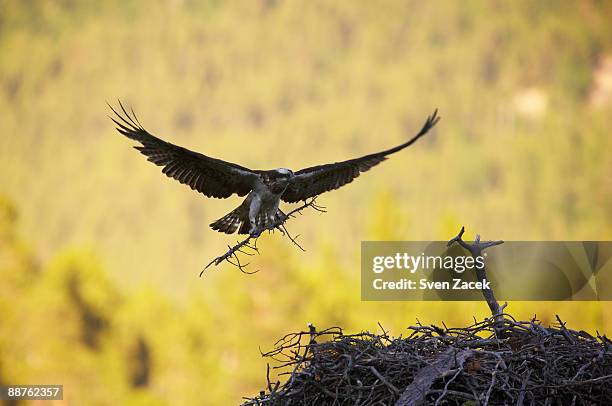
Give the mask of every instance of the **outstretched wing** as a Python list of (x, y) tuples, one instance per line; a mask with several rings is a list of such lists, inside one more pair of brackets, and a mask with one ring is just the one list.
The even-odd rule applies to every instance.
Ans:
[(393, 148), (354, 159), (335, 163), (316, 166), (303, 169), (296, 172), (294, 177), (291, 183), (282, 196), (282, 200), (289, 203), (301, 201), (316, 196), (325, 192), (337, 189), (351, 182), (363, 172), (367, 171), (386, 159), (388, 155), (392, 154), (410, 146), (429, 131), (439, 120), (436, 109), (433, 114), (429, 117), (420, 131), (412, 138), (406, 142)]
[(226, 198), (235, 193), (239, 196), (245, 196), (252, 188), (257, 175), (254, 171), (244, 167), (200, 154), (164, 141), (154, 136), (145, 130), (139, 122), (132, 109), (131, 116), (119, 101), (123, 116), (109, 105), (116, 117), (109, 117), (117, 125), (117, 129), (121, 134), (142, 144), (134, 147), (147, 157), (150, 162), (163, 167), (162, 172), (208, 197), (221, 198)]

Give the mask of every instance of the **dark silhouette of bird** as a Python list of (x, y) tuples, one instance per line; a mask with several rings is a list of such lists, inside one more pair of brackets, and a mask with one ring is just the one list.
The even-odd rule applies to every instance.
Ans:
[(262, 231), (276, 227), (286, 220), (286, 216), (279, 208), (280, 201), (291, 203), (303, 201), (329, 191), (337, 189), (351, 182), (360, 175), (385, 160), (390, 155), (410, 146), (429, 131), (439, 120), (436, 109), (427, 119), (420, 131), (409, 140), (395, 147), (383, 151), (344, 161), (305, 168), (295, 172), (286, 168), (267, 170), (253, 170), (230, 162), (207, 156), (167, 142), (156, 137), (144, 129), (138, 120), (132, 108), (130, 115), (119, 100), (122, 114), (109, 105), (116, 117), (110, 117), (117, 126), (119, 132), (129, 138), (142, 144), (134, 147), (156, 165), (163, 167), (162, 172), (208, 197), (219, 198), (227, 198), (234, 194), (247, 197), (237, 208), (210, 225), (212, 229), (232, 235), (237, 229), (239, 234), (249, 234), (257, 237)]

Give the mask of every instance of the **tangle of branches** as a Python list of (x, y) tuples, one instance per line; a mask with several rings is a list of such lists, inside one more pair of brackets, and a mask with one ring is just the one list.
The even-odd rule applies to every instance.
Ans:
[[(391, 338), (383, 329), (381, 334), (370, 333), (346, 334), (338, 326), (318, 331), (311, 325), (308, 331), (288, 334), (276, 343), (274, 349), (264, 354), (275, 366), (268, 365), (266, 388), (257, 396), (245, 399), (244, 405), (384, 405), (406, 406), (418, 404), (445, 405), (538, 405), (542, 404), (585, 405), (612, 404), (612, 342), (604, 335), (593, 336), (583, 331), (573, 331), (557, 316), (557, 325), (545, 327), (538, 320), (518, 321), (508, 314), (503, 314), (501, 320), (492, 317), (463, 328), (455, 328), (421, 325), (410, 326), (406, 337)], [(495, 329), (501, 324), (506, 334), (504, 339), (497, 338)], [(270, 370), (278, 370), (277, 376), (285, 382), (270, 379)]]

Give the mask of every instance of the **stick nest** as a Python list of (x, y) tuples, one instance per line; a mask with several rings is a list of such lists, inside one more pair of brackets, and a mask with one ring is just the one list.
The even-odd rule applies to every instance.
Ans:
[(596, 337), (585, 332), (569, 330), (557, 315), (557, 324), (546, 328), (536, 319), (520, 322), (505, 313), (501, 320), (487, 319), (465, 328), (453, 328), (418, 325), (409, 327), (407, 336), (392, 338), (385, 331), (380, 335), (368, 332), (345, 335), (340, 327), (318, 331), (311, 325), (308, 331), (289, 334), (277, 342), (273, 351), (262, 354), (271, 360), (284, 382), (271, 382), (269, 364), (267, 388), (254, 398), (246, 398), (244, 405), (394, 405), (399, 406), (419, 404), (446, 405), (517, 405), (530, 404), (597, 405), (612, 404), (612, 341), (598, 333)]

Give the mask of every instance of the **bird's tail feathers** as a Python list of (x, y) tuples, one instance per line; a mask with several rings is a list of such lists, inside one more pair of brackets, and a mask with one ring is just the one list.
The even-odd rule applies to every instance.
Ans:
[[(226, 215), (212, 223), (210, 227), (214, 230), (228, 234), (232, 234), (238, 230), (238, 234), (249, 234), (251, 231), (251, 225), (248, 216), (248, 209), (245, 209), (242, 205)], [(266, 212), (262, 210), (257, 216), (255, 220), (256, 230), (263, 231), (272, 228), (275, 222), (270, 219)], [(278, 220), (279, 213), (274, 219)]]
[[(248, 234), (249, 228), (248, 215), (247, 218), (243, 218), (241, 211), (242, 211), (240, 206), (231, 212), (209, 225), (214, 230), (228, 234), (233, 234), (240, 227), (239, 234)], [(242, 231), (246, 228), (246, 232)]]

